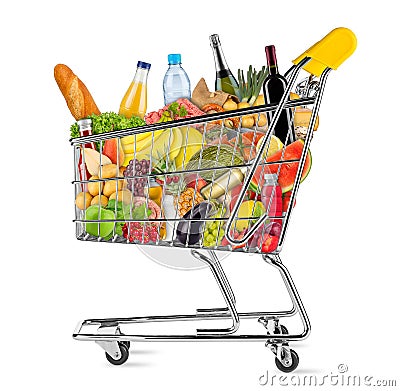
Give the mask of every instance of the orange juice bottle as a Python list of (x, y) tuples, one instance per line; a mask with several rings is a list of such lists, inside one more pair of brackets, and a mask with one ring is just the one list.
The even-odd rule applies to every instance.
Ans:
[(138, 61), (137, 65), (137, 69), (133, 80), (125, 94), (122, 100), (120, 105), (119, 114), (123, 115), (128, 118), (132, 117), (133, 115), (142, 118), (145, 116), (147, 107), (147, 79), (151, 64), (142, 61)]

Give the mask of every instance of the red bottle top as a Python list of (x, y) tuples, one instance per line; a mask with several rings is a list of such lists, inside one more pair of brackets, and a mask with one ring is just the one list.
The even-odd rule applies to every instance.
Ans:
[(275, 46), (274, 45), (270, 45), (265, 47), (265, 51), (266, 55), (267, 63), (270, 75), (271, 74), (278, 74), (278, 68), (276, 54)]

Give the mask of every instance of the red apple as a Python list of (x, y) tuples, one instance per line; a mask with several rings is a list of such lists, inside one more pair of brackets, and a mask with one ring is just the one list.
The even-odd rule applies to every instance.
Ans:
[(105, 140), (102, 153), (108, 157), (109, 157), (113, 164), (117, 164), (117, 155), (119, 159), (119, 163), (120, 167), (123, 164), (125, 156), (121, 143), (119, 143), (119, 151), (117, 154), (118, 148), (118, 139), (114, 138), (113, 139), (109, 139)]

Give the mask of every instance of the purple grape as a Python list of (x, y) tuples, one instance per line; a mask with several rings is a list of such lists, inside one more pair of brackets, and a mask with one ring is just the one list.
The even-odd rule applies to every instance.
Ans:
[[(132, 159), (129, 163), (125, 171), (124, 175), (125, 177), (134, 176), (143, 176), (149, 174), (150, 163), (148, 160), (142, 159), (140, 162), (136, 159)], [(127, 179), (127, 185), (128, 189), (132, 191), (134, 196), (144, 196), (144, 191), (145, 183), (147, 182), (146, 178), (137, 178), (133, 179)]]

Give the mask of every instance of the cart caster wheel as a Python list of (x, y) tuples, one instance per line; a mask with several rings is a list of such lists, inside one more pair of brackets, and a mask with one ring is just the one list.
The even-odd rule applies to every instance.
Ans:
[[(284, 325), (280, 325), (281, 330), (281, 334), (285, 334), (287, 335), (289, 334), (288, 330)], [(275, 327), (274, 334), (280, 334), (279, 330), (280, 329), (276, 328)]]
[(124, 344), (127, 348), (129, 352), (129, 349), (130, 351), (131, 342), (132, 341), (121, 341), (120, 343)]
[(281, 363), (277, 357), (275, 359), (275, 363), (278, 369), (283, 372), (288, 373), (294, 371), (297, 367), (299, 363), (299, 357), (297, 353), (293, 350), (291, 348), (290, 352), (292, 361), (292, 363), (290, 366), (286, 366), (282, 363)]
[(121, 352), (121, 356), (117, 359), (116, 359), (112, 357), (107, 353), (105, 353), (106, 355), (107, 360), (112, 364), (115, 365), (120, 365), (124, 364), (127, 360), (129, 356), (129, 348), (123, 343), (119, 342), (118, 344)]

